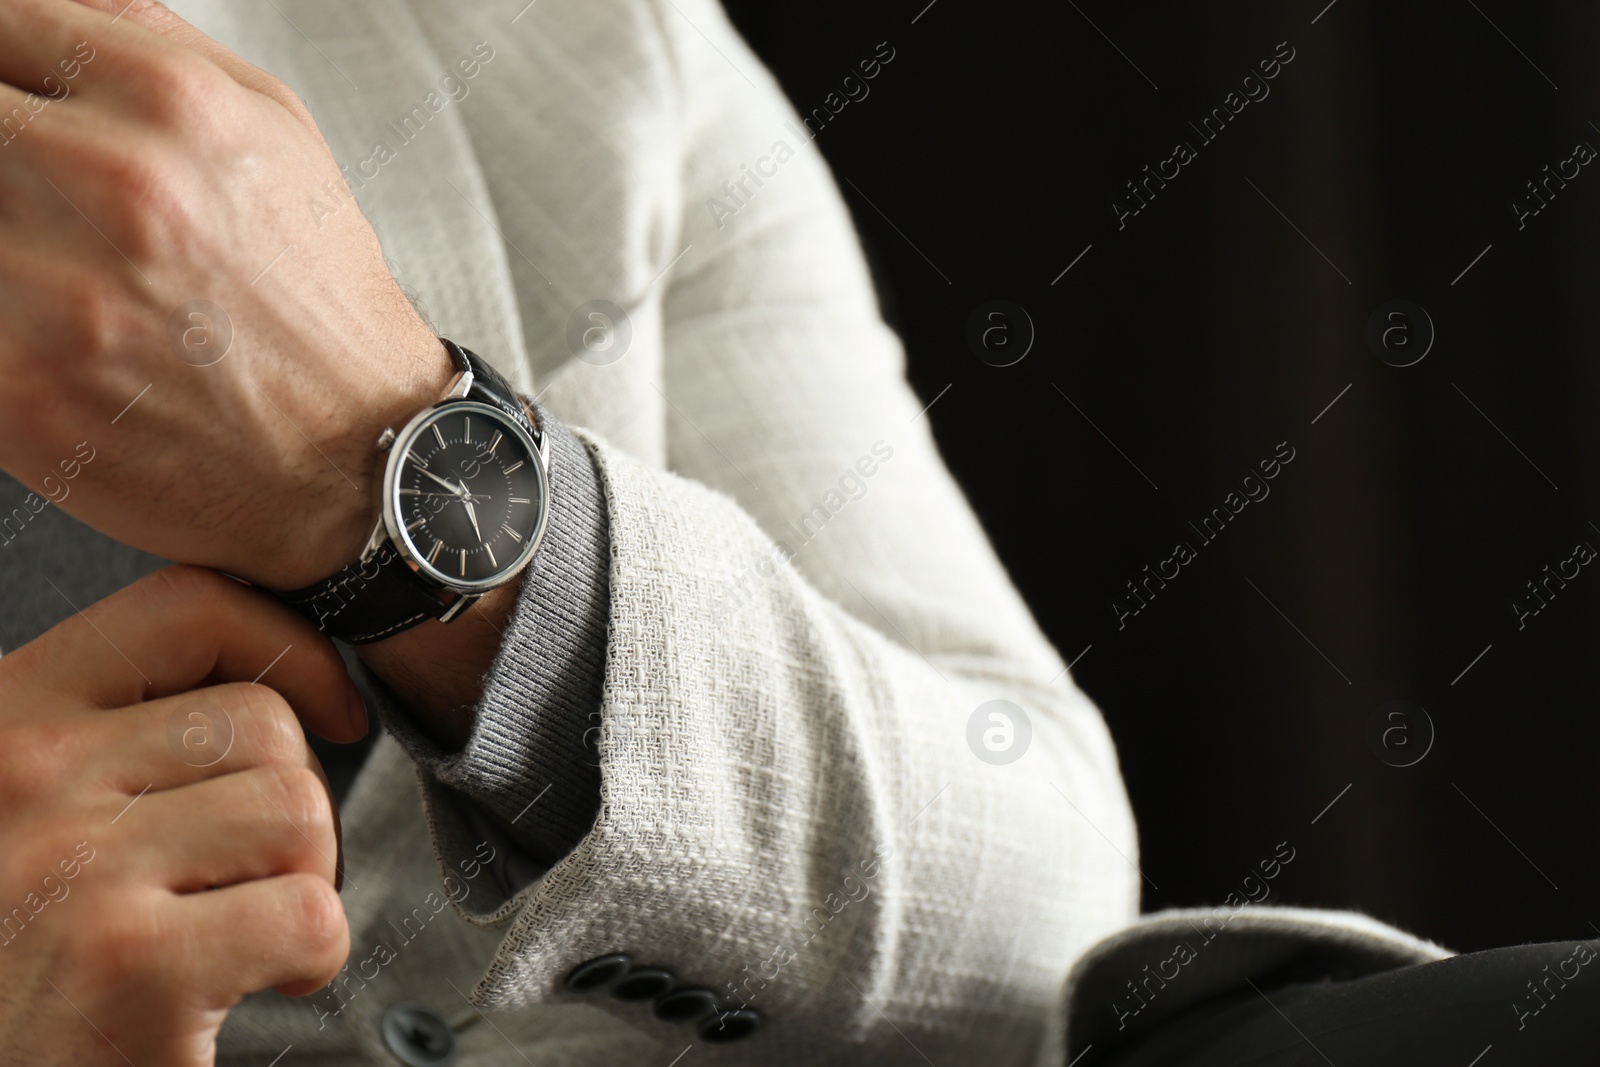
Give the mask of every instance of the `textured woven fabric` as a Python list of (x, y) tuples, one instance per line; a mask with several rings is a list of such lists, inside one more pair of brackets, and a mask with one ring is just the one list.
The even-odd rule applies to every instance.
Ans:
[[(426, 840), (458, 881), (483, 839), (454, 789), (425, 774), (420, 795), (390, 772), (415, 768), (382, 745), (351, 793), (347, 843), (354, 950), (346, 999), (253, 997), (230, 1016), (222, 1049), (240, 1063), (342, 1047), (379, 1056), (375, 1018), (400, 999), (469, 1015), (468, 994), (534, 1063), (666, 1063), (692, 1043), (691, 1057), (774, 1063), (1026, 1061), (1072, 960), (1137, 913), (1136, 836), (1106, 728), (1032, 621), (935, 451), (928, 425), (961, 403), (954, 392), (927, 412), (905, 383), (902, 349), (881, 320), (859, 247), (831, 175), (773, 82), (709, 0), (586, 3), (284, 2), (278, 7), (200, 0), (176, 9), (301, 92), (341, 161), (398, 277), (442, 333), (484, 354), (592, 446), (610, 519), (609, 627), (601, 708), (599, 818), (576, 848), (508, 902), (482, 873), (463, 900), (379, 966), (377, 944), (441, 883)], [(581, 961), (620, 950), (762, 1012), (767, 1022), (748, 1041), (716, 1047), (638, 1005), (560, 992), (560, 979)], [(1032, 726), (1028, 753), (1005, 767), (982, 762), (968, 745), (968, 720), (982, 703), (1003, 698), (1023, 708)], [(595, 299), (626, 309), (626, 352), (573, 350), (568, 321)], [(482, 1020), (462, 1032), (480, 1063), (524, 1061)], [(459, 101), (440, 88), (481, 40), (479, 68)], [(402, 119), (433, 90), (444, 105), (404, 144)], [(381, 140), (392, 158), (364, 166)], [(361, 826), (368, 803), (386, 825)]]
[[(904, 382), (900, 343), (882, 323), (847, 211), (806, 130), (712, 0), (339, 0), (179, 0), (177, 12), (292, 86), (308, 102), (401, 281), (442, 333), (480, 352), (567, 424), (594, 455), (609, 523), (608, 619), (599, 705), (599, 813), (577, 845), (509, 897), (492, 872), (505, 859), (501, 823), (540, 788), (538, 754), (478, 751), (453, 765), (384, 737), (355, 781), (343, 810), (352, 960), (333, 986), (303, 1001), (263, 992), (238, 1006), (223, 1029), (219, 1063), (392, 1064), (380, 1033), (384, 1010), (400, 1001), (425, 1005), (458, 1027), (462, 1064), (793, 1064), (1023, 1064), (1060, 1042), (1061, 989), (1074, 962), (1137, 916), (1139, 883), (1134, 826), (1105, 725), (1034, 624), (933, 447), (929, 422), (961, 414), (958, 390), (926, 410)], [(766, 1022), (748, 1041), (716, 1046), (634, 1004), (562, 991), (561, 978), (582, 961), (619, 950), (761, 1012)], [(529, 737), (511, 726), (552, 698), (529, 689), (531, 646), (507, 650), (489, 679), (484, 738)], [(1007, 765), (981, 760), (968, 728), (984, 703), (1009, 700), (1031, 724), (1027, 752)], [(516, 633), (587, 625), (591, 615), (525, 596)], [(581, 343), (599, 299), (626, 310), (609, 348)], [(153, 564), (107, 547), (105, 574), (70, 587), (73, 596)], [(537, 801), (517, 822), (539, 827), (540, 805), (579, 805), (580, 771), (569, 795)], [(38, 542), (48, 573), (90, 569)], [(349, 210), (347, 193), (329, 189), (307, 211)]]

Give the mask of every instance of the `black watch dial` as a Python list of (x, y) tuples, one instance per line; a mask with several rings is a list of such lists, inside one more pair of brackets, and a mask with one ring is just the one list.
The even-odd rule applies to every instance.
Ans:
[(430, 576), (449, 586), (469, 591), (486, 590), (504, 582), (528, 561), (543, 531), (546, 494), (544, 471), (529, 433), (504, 413), (484, 403), (464, 402), (445, 406), (415, 425), (394, 448), (400, 449), (389, 486), (393, 536), (398, 535), (411, 558)]

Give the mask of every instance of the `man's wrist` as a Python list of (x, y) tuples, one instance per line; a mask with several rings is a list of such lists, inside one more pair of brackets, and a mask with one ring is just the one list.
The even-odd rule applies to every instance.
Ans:
[(385, 429), (401, 427), (417, 413), (442, 398), (458, 372), (450, 355), (419, 316), (392, 344), (395, 375), (384, 383), (381, 394), (346, 401), (347, 429), (341, 436), (342, 446), (329, 452), (330, 475), (312, 490), (317, 502), (309, 502), (304, 514), (309, 529), (290, 530), (284, 539), (285, 550), (275, 569), (281, 577), (272, 582), (277, 589), (301, 588), (330, 577), (357, 561), (381, 515), (380, 491), (388, 455), (376, 443)]
[(501, 648), (504, 634), (524, 585), (522, 573), (506, 584), (487, 593), (448, 625), (431, 619), (384, 640), (358, 646), (358, 655), (394, 692), (401, 695), (419, 727), (444, 751), (457, 751), (465, 745), (473, 727), (484, 680)]

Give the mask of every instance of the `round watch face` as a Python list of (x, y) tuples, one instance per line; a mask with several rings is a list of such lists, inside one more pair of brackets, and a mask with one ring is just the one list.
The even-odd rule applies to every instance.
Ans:
[(472, 401), (449, 403), (414, 420), (394, 446), (395, 454), (386, 483), (388, 531), (424, 573), (451, 588), (480, 592), (500, 584), (526, 564), (544, 530), (546, 494), (545, 473), (530, 435), (516, 421), (492, 406)]

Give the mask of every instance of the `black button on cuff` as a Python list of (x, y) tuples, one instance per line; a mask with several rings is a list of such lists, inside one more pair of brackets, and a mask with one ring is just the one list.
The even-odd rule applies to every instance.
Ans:
[(712, 1043), (723, 1043), (741, 1040), (751, 1035), (763, 1023), (763, 1018), (758, 1012), (748, 1009), (739, 1009), (708, 1018), (698, 1027), (698, 1033), (702, 1040)]
[(653, 1007), (654, 1016), (661, 1021), (672, 1023), (693, 1023), (718, 1011), (719, 1003), (717, 995), (708, 989), (691, 987), (672, 991), (657, 998)]
[(592, 959), (573, 970), (565, 980), (565, 988), (576, 993), (587, 993), (605, 987), (628, 973), (632, 967), (630, 958), (625, 954), (618, 953)]
[(568, 991), (585, 994), (608, 988), (613, 999), (624, 1002), (651, 1002), (652, 1012), (659, 1021), (692, 1027), (701, 1039), (709, 1043), (726, 1043), (746, 1039), (764, 1024), (764, 1018), (759, 1012), (746, 1008), (724, 1011), (719, 997), (711, 990), (699, 987), (675, 988), (679, 981), (673, 971), (657, 966), (635, 966), (627, 954), (615, 953), (588, 960), (569, 973), (563, 983)]
[(611, 988), (611, 995), (616, 999), (624, 1001), (637, 1001), (650, 1000), (669, 992), (676, 983), (675, 977), (671, 972), (659, 967), (640, 967), (632, 970)]
[(388, 1008), (382, 1020), (382, 1033), (386, 1046), (400, 1062), (410, 1067), (447, 1067), (455, 1061), (458, 1049), (454, 1033), (449, 1026), (439, 1015), (420, 1005), (409, 1003), (397, 1003)]

